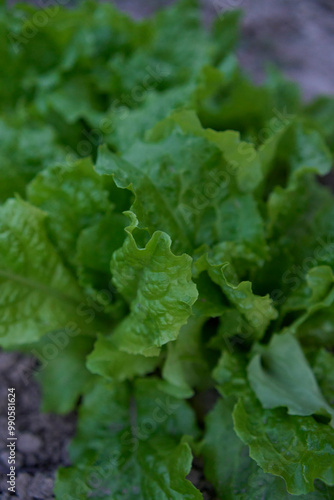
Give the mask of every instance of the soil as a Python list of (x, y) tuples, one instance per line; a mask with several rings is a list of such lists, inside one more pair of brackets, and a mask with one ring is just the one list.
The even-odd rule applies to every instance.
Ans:
[[(9, 500), (17, 497), (23, 500), (49, 500), (53, 498), (53, 486), (55, 470), (61, 465), (69, 465), (66, 448), (70, 438), (74, 435), (76, 423), (75, 414), (64, 416), (40, 413), (40, 392), (38, 385), (30, 376), (28, 384), (26, 373), (32, 373), (36, 361), (31, 357), (16, 353), (6, 353), (0, 352), (0, 359), (0, 471), (1, 475), (0, 484), (0, 500)], [(8, 493), (7, 477), (8, 471), (8, 448), (6, 448), (8, 434), (7, 425), (7, 402), (8, 388), (15, 388), (16, 400), (17, 447), (16, 452), (16, 465), (18, 472), (16, 479), (16, 496)]]
[[(334, 4), (332, 0), (258, 0), (210, 0), (203, 2), (204, 22), (208, 24), (214, 17), (233, 7), (244, 9), (242, 37), (238, 53), (239, 58), (246, 71), (259, 83), (263, 78), (265, 65), (270, 62), (279, 67), (286, 75), (300, 84), (306, 100), (320, 94), (334, 94), (334, 60), (331, 49), (334, 45)], [(15, 497), (24, 500), (48, 500), (53, 498), (52, 492), (55, 470), (61, 465), (69, 465), (66, 447), (75, 430), (76, 419), (75, 414), (61, 416), (39, 413), (40, 391), (38, 386), (32, 379), (26, 385), (24, 374), (36, 363), (32, 358), (15, 353), (0, 353), (0, 471), (2, 475), (0, 482), (0, 500), (8, 500)], [(15, 496), (7, 494), (6, 474), (8, 473), (6, 440), (7, 432), (6, 408), (8, 387), (16, 387), (17, 435), (18, 435), (16, 463), (18, 468)], [(172, 0), (115, 0), (119, 6), (136, 17), (148, 16), (156, 7), (169, 4)], [(203, 491), (205, 500), (215, 500), (215, 494), (212, 487), (204, 480), (201, 461), (195, 460), (190, 479)], [(42, 0), (35, 0), (36, 4), (43, 5)]]

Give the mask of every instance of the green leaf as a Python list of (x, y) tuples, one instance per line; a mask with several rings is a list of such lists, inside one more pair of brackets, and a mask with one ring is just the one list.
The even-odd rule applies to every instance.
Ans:
[(70, 164), (56, 165), (42, 171), (28, 186), (28, 200), (49, 214), (47, 224), (51, 239), (59, 249), (63, 257), (72, 264), (74, 263), (77, 238), (83, 229), (98, 222), (104, 213), (109, 210), (111, 206), (108, 197), (108, 193), (104, 188), (102, 179), (94, 172), (92, 164), (88, 158)]
[[(168, 88), (158, 91), (154, 89), (155, 85), (147, 93), (147, 97), (145, 101), (139, 108), (131, 109), (124, 107), (113, 110), (110, 116), (110, 123), (112, 123), (112, 131), (106, 137), (106, 143), (119, 151), (126, 151), (139, 139), (144, 140), (150, 133), (151, 128), (155, 126), (157, 122), (168, 117), (170, 113), (177, 109), (182, 109), (186, 106), (191, 106), (193, 96), (196, 86), (195, 82), (187, 82), (187, 83), (176, 87)], [(156, 79), (163, 82), (165, 78), (165, 74), (160, 72), (156, 74)]]
[[(324, 329), (324, 333), (328, 333), (330, 334), (322, 337), (325, 344), (329, 336), (329, 340), (331, 343), (331, 331), (332, 307), (334, 300), (334, 287), (332, 286), (324, 297), (318, 302), (313, 303), (313, 301), (309, 300), (303, 304), (302, 310), (306, 306), (306, 312), (300, 315), (288, 326), (284, 328), (283, 332), (297, 335), (301, 338), (309, 335), (312, 337), (313, 332), (311, 327), (311, 336), (309, 331), (309, 324), (314, 322), (317, 325), (325, 320)], [(322, 294), (324, 289), (328, 289), (329, 282), (325, 280), (320, 290)]]
[(242, 282), (237, 285), (234, 285), (225, 280), (225, 284), (223, 284), (222, 288), (230, 302), (236, 307), (238, 311), (242, 313), (253, 330), (253, 337), (260, 339), (264, 334), (266, 329), (271, 321), (277, 317), (277, 312), (272, 303), (271, 298), (267, 295), (263, 297), (254, 294), (252, 290), (252, 284), (249, 282)]
[(202, 129), (195, 114), (190, 112), (175, 113), (174, 115), (157, 126), (152, 132), (151, 136), (156, 142), (135, 141), (122, 157), (112, 153), (105, 147), (100, 148), (96, 168), (101, 175), (112, 175), (117, 186), (122, 189), (127, 189), (135, 194), (135, 200), (131, 208), (137, 216), (142, 227), (147, 227), (151, 235), (156, 230), (163, 230), (172, 237), (174, 251), (185, 251), (191, 253), (193, 249), (203, 244), (211, 245), (223, 241), (231, 241), (244, 245), (263, 255), (265, 245), (264, 236), (264, 225), (256, 202), (251, 192), (259, 182), (261, 175), (257, 154), (251, 145), (241, 142), (238, 135), (228, 131), (219, 133)]
[(242, 355), (238, 353), (233, 354), (227, 351), (224, 351), (218, 363), (213, 372), (213, 378), (218, 382), (218, 389), (224, 397), (237, 396), (242, 396), (248, 389), (248, 385), (246, 367), (246, 361)]
[[(200, 88), (196, 110), (197, 110), (200, 120), (204, 127), (212, 128), (216, 130), (237, 130), (241, 132), (244, 137), (251, 138), (261, 136), (262, 128), (266, 131), (269, 120), (272, 119), (275, 111), (270, 93), (266, 88), (253, 85), (244, 75), (236, 64), (232, 64), (232, 69), (224, 59), (218, 68), (210, 68), (210, 72), (206, 76), (205, 86), (209, 87), (209, 92), (205, 92)], [(216, 73), (216, 78), (212, 74)]]
[(193, 307), (193, 314), (182, 328), (176, 341), (168, 344), (166, 359), (162, 370), (162, 374), (164, 378), (176, 387), (183, 391), (186, 398), (192, 396), (194, 392), (194, 388), (201, 391), (208, 389), (212, 383), (210, 371), (210, 367), (216, 354), (212, 349), (216, 349), (211, 344), (211, 338), (215, 331), (210, 324), (210, 319), (219, 317), (226, 310), (226, 306), (220, 290), (216, 287), (205, 273), (201, 273), (195, 281), (198, 291), (198, 298)]
[(184, 394), (185, 398), (191, 397), (194, 393), (193, 388), (196, 387), (203, 390), (210, 385), (210, 376), (209, 359), (205, 357), (206, 350), (203, 338), (202, 340), (203, 333), (202, 328), (207, 318), (203, 315), (202, 317), (195, 316), (190, 317), (186, 325), (182, 327), (178, 339), (174, 342), (169, 343), (166, 359), (163, 368), (162, 374), (165, 380), (179, 388)]
[(328, 266), (318, 266), (310, 269), (305, 276), (305, 279), (300, 283), (299, 287), (293, 290), (287, 298), (282, 308), (282, 316), (292, 311), (310, 311), (319, 306), (322, 301), (327, 302), (325, 297), (330, 296), (331, 289), (333, 284), (333, 270)]
[(101, 218), (99, 222), (82, 230), (78, 238), (75, 260), (79, 282), (87, 294), (91, 296), (93, 300), (102, 305), (104, 313), (109, 313), (114, 317), (124, 316), (125, 312), (124, 304), (111, 281), (110, 263), (113, 252), (120, 248), (123, 244), (126, 234), (124, 230), (128, 221), (126, 216), (111, 212)]
[(264, 410), (253, 395), (246, 398), (240, 399), (235, 408), (233, 414), (235, 429), (237, 434), (250, 449), (250, 455), (264, 471), (281, 477), (285, 480), (288, 492), (294, 495), (299, 495), (314, 491), (314, 479), (320, 479), (330, 486), (334, 486), (334, 431), (330, 426), (319, 423), (311, 417), (306, 417), (288, 415), (284, 409)]
[[(327, 255), (321, 243), (333, 232), (333, 197), (329, 190), (319, 185), (314, 178), (314, 174), (325, 175), (331, 168), (331, 156), (318, 133), (308, 130), (297, 121), (277, 134), (263, 145), (259, 156), (271, 150), (270, 159), (263, 160), (270, 172), (264, 194), (268, 197), (267, 207), (269, 222), (269, 240), (271, 260), (262, 270), (263, 280), (267, 279), (266, 286), (271, 286), (273, 290), (277, 281), (277, 288), (282, 290), (284, 300), (291, 290), (295, 290), (309, 269), (323, 264), (332, 265), (333, 259), (333, 253)], [(270, 275), (270, 284), (267, 283)]]
[(234, 268), (230, 264), (233, 258), (233, 254), (227, 253), (228, 247), (218, 246), (210, 253), (203, 254), (196, 262), (195, 267), (197, 273), (207, 270), (210, 277), (216, 284), (220, 286), (227, 299), (244, 317), (247, 322), (249, 332), (247, 336), (250, 338), (260, 339), (264, 334), (271, 320), (276, 319), (278, 314), (269, 295), (261, 297), (253, 293), (251, 281), (243, 281), (239, 283), (231, 283), (238, 281)]
[[(146, 133), (159, 121), (167, 118), (174, 109), (193, 108), (196, 103), (196, 95), (201, 73), (210, 64), (217, 64), (228, 55), (230, 49), (236, 41), (239, 13), (232, 12), (217, 21), (213, 34), (203, 29), (196, 2), (184, 1), (175, 4), (153, 18), (150, 24), (150, 42), (143, 49), (139, 48), (128, 57), (113, 61), (112, 68), (127, 91), (127, 95), (120, 95), (120, 99), (113, 103), (108, 115), (113, 126), (106, 142), (120, 151), (125, 151), (138, 139), (144, 139)], [(175, 38), (177, 44), (169, 43), (167, 48), (165, 40)]]
[(334, 108), (334, 99), (330, 96), (320, 96), (308, 105), (304, 111), (306, 113), (307, 117), (311, 119), (312, 124), (316, 123), (321, 133), (326, 139), (332, 150), (333, 150), (334, 140), (334, 130), (333, 126), (332, 115)]
[(159, 362), (159, 359), (155, 357), (146, 357), (141, 355), (131, 354), (120, 350), (114, 345), (113, 336), (109, 337), (99, 336), (95, 344), (94, 349), (87, 359), (87, 368), (93, 373), (101, 375), (109, 379), (120, 381), (131, 379), (138, 375), (142, 376), (151, 372), (155, 369)]
[(280, 164), (280, 173), (286, 175), (290, 186), (297, 182), (298, 179), (310, 173), (321, 175), (327, 174), (331, 168), (331, 155), (321, 135), (315, 130), (306, 126), (300, 121), (295, 119), (285, 127), (281, 128), (260, 147), (260, 155), (264, 162), (263, 167), (266, 173)]
[[(75, 409), (77, 403), (80, 395), (84, 393), (88, 383), (91, 381), (92, 377), (85, 367), (85, 358), (92, 349), (94, 340), (88, 337), (80, 336), (80, 329), (76, 328), (74, 323), (73, 327), (50, 333), (40, 341), (37, 345), (33, 345), (31, 351), (42, 362), (37, 374), (37, 379), (40, 383), (42, 388), (42, 411), (61, 414), (65, 414)], [(45, 354), (51, 356), (52, 360), (45, 356)]]
[(57, 144), (54, 132), (50, 126), (33, 119), (29, 116), (15, 116), (8, 120), (0, 118), (0, 134), (1, 138), (0, 147), (0, 177), (1, 181), (0, 192), (0, 202), (4, 202), (7, 198), (12, 197), (17, 194), (25, 197), (26, 186), (29, 181), (43, 168), (48, 164), (52, 164), (59, 160), (63, 155), (62, 148)]
[[(292, 500), (296, 497), (287, 492), (284, 482), (281, 478), (265, 472), (250, 458), (248, 449), (237, 436), (233, 428), (232, 412), (235, 402), (233, 397), (225, 400), (220, 400), (206, 418), (206, 428), (204, 438), (200, 444), (199, 450), (204, 458), (204, 469), (205, 475), (213, 484), (220, 498), (227, 500), (258, 500), (262, 499), (279, 500)], [(334, 488), (330, 488), (320, 482), (316, 482), (315, 491), (298, 497), (303, 500), (326, 500), (334, 493)]]
[(319, 134), (309, 129), (299, 121), (295, 120), (272, 136), (261, 146), (260, 151), (264, 173), (267, 177), (264, 187), (264, 196), (267, 200), (269, 253), (271, 257), (257, 276), (259, 290), (272, 290), (278, 297), (279, 304), (284, 304), (291, 292), (295, 291), (300, 285), (310, 268), (323, 265), (333, 265), (333, 252), (324, 243), (333, 232), (333, 196), (328, 189), (320, 185), (315, 179), (315, 175), (323, 175), (331, 169), (331, 156)]
[(143, 500), (149, 498), (162, 500), (190, 498), (188, 500), (200, 500), (203, 496), (185, 477), (190, 470), (192, 458), (189, 446), (180, 440), (185, 433), (197, 435), (192, 412), (185, 402), (168, 395), (168, 386), (155, 378), (137, 381), (132, 389), (123, 384), (114, 384), (98, 383), (85, 398), (80, 413), (77, 434), (70, 448), (70, 453), (73, 465), (69, 468), (62, 468), (58, 472), (55, 490), (56, 498), (63, 500), (83, 500), (93, 495), (106, 500), (112, 497), (116, 500), (137, 498)]
[[(333, 208), (333, 196), (328, 189), (322, 186), (308, 173), (305, 177), (301, 177), (284, 189), (278, 185), (270, 196), (268, 202), (268, 213), (270, 218), (268, 239), (270, 259), (257, 274), (257, 290), (272, 290), (273, 297), (277, 296), (278, 305), (284, 305), (289, 300), (289, 296), (301, 286), (310, 268), (326, 265), (332, 267), (334, 263), (334, 256), (332, 240), (334, 215)], [(285, 171), (277, 167), (274, 172), (281, 172)]]
[(253, 144), (240, 140), (240, 133), (231, 130), (220, 132), (210, 129), (204, 129), (196, 113), (192, 110), (182, 110), (180, 111), (175, 111), (165, 120), (157, 124), (148, 134), (148, 138), (155, 141), (160, 139), (177, 124), (184, 133), (192, 134), (199, 137), (203, 137), (219, 148), (228, 164), (227, 176), (235, 177), (240, 192), (251, 192), (259, 185), (263, 178), (262, 171), (258, 155)]
[(268, 347), (260, 347), (260, 354), (256, 354), (248, 365), (248, 375), (251, 386), (264, 408), (274, 408), (282, 406), (287, 407), (289, 415), (305, 415), (322, 414), (334, 416), (334, 411), (325, 400), (320, 390), (315, 377), (309, 365), (297, 340), (290, 334), (278, 334), (273, 336)]
[(82, 319), (77, 313), (77, 309), (83, 300), (83, 295), (74, 278), (64, 265), (47, 237), (44, 225), (46, 216), (43, 212), (20, 200), (8, 200), (0, 209), (0, 303), (2, 319), (0, 330), (0, 344), (6, 348), (11, 348), (36, 341), (46, 333), (63, 327), (75, 318), (80, 326), (84, 325)]
[(317, 310), (311, 315), (307, 314), (302, 317), (302, 321), (296, 325), (293, 325), (292, 333), (297, 336), (302, 345), (308, 348), (315, 349), (320, 347), (324, 347), (331, 350), (334, 345), (334, 315), (331, 307)]
[(253, 338), (253, 329), (244, 318), (241, 313), (232, 307), (228, 307), (223, 313), (220, 318), (217, 333), (210, 341), (210, 347), (216, 348), (220, 351), (226, 349), (233, 353), (239, 344), (240, 348), (244, 342), (246, 346), (249, 341), (249, 338)]
[(128, 219), (122, 215), (111, 213), (105, 215), (98, 223), (90, 226), (82, 231), (78, 239), (76, 259), (80, 272), (79, 276), (83, 282), (86, 278), (88, 285), (91, 281), (97, 286), (100, 277), (110, 275), (110, 263), (113, 252), (120, 248), (123, 244), (126, 235), (125, 230)]
[(310, 269), (305, 276), (305, 280), (301, 282), (299, 287), (292, 291), (286, 300), (282, 308), (282, 315), (292, 311), (300, 311), (307, 310), (318, 303), (326, 299), (333, 284), (333, 270), (328, 266), (318, 266)]
[(329, 292), (332, 285), (334, 281), (334, 277), (332, 269), (328, 266), (320, 266), (312, 269), (307, 273), (306, 279), (312, 294), (310, 300), (315, 303), (324, 299)]
[(187, 255), (176, 256), (170, 251), (171, 241), (168, 235), (162, 232), (155, 232), (144, 248), (138, 246), (135, 237), (136, 229), (138, 224), (134, 214), (130, 213), (132, 225), (126, 229), (127, 237), (122, 247), (113, 254), (111, 266), (114, 284), (130, 305), (130, 313), (120, 324), (113, 333), (113, 341), (117, 347), (131, 354), (157, 355), (161, 346), (177, 338), (181, 327), (191, 314), (191, 308), (197, 297), (196, 285), (191, 281), (191, 258)]
[[(323, 394), (330, 404), (334, 407), (334, 358), (332, 354), (324, 349), (320, 349), (318, 352), (314, 353), (314, 349), (312, 349), (312, 355), (311, 364), (314, 375), (315, 376)], [(310, 358), (310, 352), (309, 355)]]
[(98, 113), (99, 102), (95, 95), (91, 92), (91, 87), (88, 80), (84, 79), (79, 75), (72, 74), (58, 86), (48, 93), (42, 96), (44, 100), (40, 99), (39, 106), (55, 112), (63, 118), (68, 124), (73, 124), (80, 119), (84, 118), (93, 123), (98, 123), (102, 118), (102, 114)]

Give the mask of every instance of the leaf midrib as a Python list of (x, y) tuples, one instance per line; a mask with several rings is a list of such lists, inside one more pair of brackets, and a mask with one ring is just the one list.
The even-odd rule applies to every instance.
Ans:
[(8, 279), (9, 280), (14, 281), (23, 285), (28, 286), (34, 289), (47, 294), (54, 297), (63, 302), (69, 303), (73, 306), (79, 305), (79, 302), (73, 298), (54, 288), (50, 287), (38, 282), (17, 274), (9, 272), (3, 269), (0, 269), (0, 276)]

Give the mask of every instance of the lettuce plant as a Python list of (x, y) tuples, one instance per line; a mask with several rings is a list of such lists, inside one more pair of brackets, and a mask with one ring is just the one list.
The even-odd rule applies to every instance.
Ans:
[[(77, 433), (70, 446), (71, 467), (59, 468), (54, 491), (58, 500), (105, 499), (182, 500), (203, 498), (201, 492), (187, 479), (194, 455), (204, 462), (204, 474), (222, 500), (285, 499), (323, 500), (334, 497), (334, 198), (329, 189), (319, 182), (332, 168), (333, 124), (329, 118), (333, 103), (326, 97), (304, 107), (297, 88), (271, 69), (263, 86), (254, 86), (239, 68), (233, 52), (240, 13), (230, 12), (218, 18), (210, 32), (201, 27), (198, 9), (193, 1), (184, 1), (147, 20), (135, 22), (108, 4), (85, 3), (76, 9), (49, 7), (40, 12), (26, 5), (0, 11), (0, 52), (3, 78), (0, 85), (0, 305), (1, 309), (0, 344), (3, 349), (29, 352), (39, 358), (40, 366), (25, 378), (37, 377), (43, 390), (43, 411), (63, 413), (78, 409)], [(198, 404), (210, 390), (215, 395), (213, 408)]]

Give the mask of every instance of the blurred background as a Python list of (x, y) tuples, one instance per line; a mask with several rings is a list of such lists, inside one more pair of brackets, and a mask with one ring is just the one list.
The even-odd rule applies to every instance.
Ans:
[[(198, 0), (202, 7), (203, 21), (208, 26), (216, 16), (223, 15), (226, 10), (239, 9), (243, 10), (242, 33), (238, 54), (241, 63), (255, 81), (259, 82), (263, 77), (265, 66), (271, 63), (282, 69), (283, 73), (301, 85), (305, 99), (308, 100), (319, 94), (334, 94), (334, 59), (333, 55), (334, 39), (334, 0)], [(141, 18), (149, 15), (156, 10), (174, 2), (176, 0), (114, 0), (116, 5), (136, 18)], [(52, 4), (66, 5), (70, 7), (80, 3), (80, 0), (25, 0), (42, 8)], [(17, 0), (7, 0), (9, 6)]]
[[(215, 16), (223, 14), (226, 10), (235, 9), (243, 9), (242, 35), (239, 52), (240, 61), (256, 81), (261, 81), (265, 67), (269, 63), (275, 64), (282, 69), (287, 76), (296, 81), (302, 86), (304, 97), (309, 99), (320, 93), (329, 94), (334, 94), (334, 59), (333, 55), (334, 39), (334, 0), (202, 0), (203, 18), (204, 23), (210, 23)], [(160, 7), (174, 2), (170, 0), (116, 0), (116, 4), (122, 9), (137, 17), (145, 16)]]

